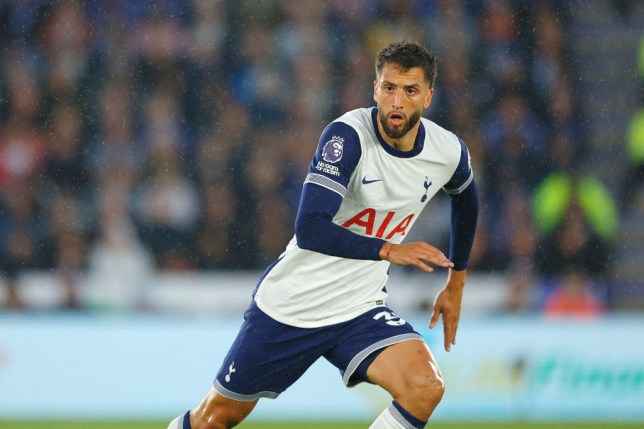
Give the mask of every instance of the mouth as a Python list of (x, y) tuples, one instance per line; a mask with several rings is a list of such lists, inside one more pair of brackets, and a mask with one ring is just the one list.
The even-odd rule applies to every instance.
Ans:
[(396, 127), (401, 126), (403, 125), (406, 119), (404, 115), (400, 113), (392, 113), (388, 115), (389, 122), (390, 121), (392, 125), (392, 126)]

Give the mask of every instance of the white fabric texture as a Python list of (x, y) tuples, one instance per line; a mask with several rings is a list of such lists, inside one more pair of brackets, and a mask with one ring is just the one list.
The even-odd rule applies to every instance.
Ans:
[(183, 422), (184, 414), (181, 414), (183, 415), (177, 417), (173, 420), (170, 423), (167, 428), (168, 429), (183, 429)]
[[(422, 150), (414, 156), (406, 157), (394, 154), (380, 143), (373, 124), (371, 109), (359, 109), (347, 113), (336, 120), (350, 126), (359, 136), (361, 156), (353, 171), (338, 174), (351, 174), (346, 190), (340, 183), (334, 182), (335, 176), (316, 173), (315, 186), (320, 185), (329, 188), (334, 184), (334, 191), (345, 196), (333, 221), (360, 235), (384, 239), (393, 243), (400, 243), (430, 199), (451, 179), (461, 159), (461, 146), (457, 136), (424, 118), (420, 119), (424, 134)], [(377, 302), (386, 300), (387, 294), (383, 289), (388, 277), (389, 261), (347, 259), (301, 249), (294, 236), (281, 258), (260, 282), (255, 297), (258, 307), (272, 318), (288, 325), (304, 328), (320, 327), (347, 321), (377, 306)], [(349, 137), (345, 136), (348, 145)]]
[(369, 428), (370, 429), (406, 429), (406, 426), (402, 425), (398, 420), (396, 420), (389, 410), (389, 408), (387, 408), (379, 415)]

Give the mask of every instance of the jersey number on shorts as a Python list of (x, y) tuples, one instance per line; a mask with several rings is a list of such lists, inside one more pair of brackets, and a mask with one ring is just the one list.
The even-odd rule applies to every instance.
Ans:
[(406, 321), (398, 316), (393, 312), (385, 311), (383, 311), (378, 313), (374, 316), (374, 320), (378, 320), (384, 317), (385, 321), (386, 319), (386, 324), (390, 325), (391, 326), (398, 326), (402, 325), (406, 323)]

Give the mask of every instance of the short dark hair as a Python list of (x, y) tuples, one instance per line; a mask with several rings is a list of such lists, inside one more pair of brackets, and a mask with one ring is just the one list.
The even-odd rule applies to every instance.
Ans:
[(430, 88), (432, 88), (437, 77), (436, 60), (435, 54), (416, 42), (408, 40), (403, 40), (398, 42), (394, 42), (385, 47), (377, 54), (375, 66), (377, 76), (381, 73), (386, 63), (394, 64), (400, 67), (403, 72), (415, 67), (420, 67), (424, 72), (426, 82), (428, 82)]

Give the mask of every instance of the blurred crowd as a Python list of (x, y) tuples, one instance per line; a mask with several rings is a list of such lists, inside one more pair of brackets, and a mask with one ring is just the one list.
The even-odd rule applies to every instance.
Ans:
[[(290, 238), (303, 180), (323, 126), (347, 110), (373, 105), (374, 54), (388, 42), (404, 38), (418, 40), (437, 53), (440, 68), (433, 103), (426, 116), (460, 136), (470, 149), (481, 196), (481, 216), (471, 263), (472, 272), (508, 272), (513, 280), (507, 303), (508, 310), (544, 309), (554, 314), (569, 311), (592, 315), (609, 307), (610, 246), (618, 224), (618, 209), (609, 188), (584, 168), (584, 137), (568, 31), (571, 10), (565, 1), (367, 0), (289, 1), (285, 0), (153, 1), (6, 0), (0, 3), (0, 270), (5, 279), (7, 307), (21, 307), (15, 285), (23, 272), (40, 269), (57, 275), (65, 289), (67, 307), (81, 306), (73, 286), (88, 272), (110, 275), (126, 270), (179, 271), (261, 269), (279, 255)], [(433, 221), (425, 240), (446, 247), (450, 224)]]

